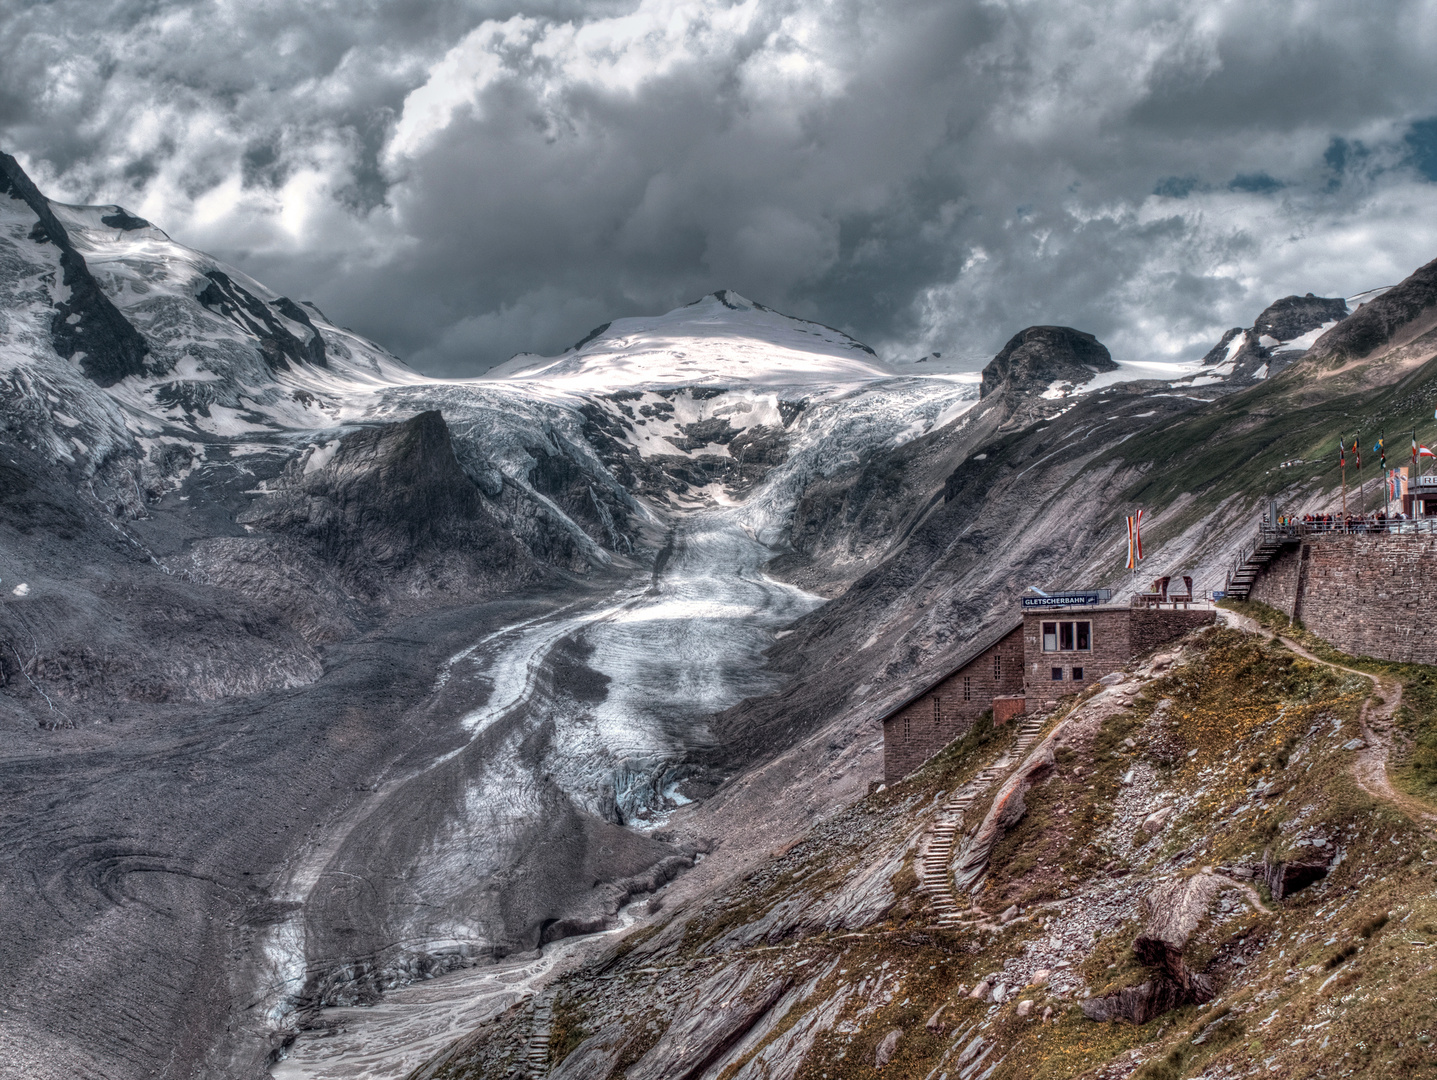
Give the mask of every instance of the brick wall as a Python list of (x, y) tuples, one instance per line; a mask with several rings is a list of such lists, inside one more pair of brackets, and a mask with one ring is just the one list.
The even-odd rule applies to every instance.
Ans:
[(885, 782), (891, 783), (914, 771), (942, 748), (969, 731), (980, 714), (992, 707), (994, 696), (1020, 692), (1023, 684), (1022, 631), (1018, 628), (883, 721)]
[[(1022, 625), (883, 721), (885, 782), (892, 783), (914, 771), (942, 748), (967, 733), (979, 715), (994, 704), (994, 697), (1023, 693), (1037, 703), (1084, 688), (1107, 673), (1124, 667), (1130, 660), (1215, 619), (1213, 610), (1147, 610), (1122, 606), (1025, 612)], [(1091, 623), (1091, 649), (1042, 652), (1041, 624), (1046, 621), (1080, 621)], [(1053, 667), (1063, 672), (1060, 681), (1051, 678)], [(1082, 668), (1082, 680), (1074, 680), (1074, 668)]]
[[(1081, 689), (1107, 674), (1125, 666), (1130, 660), (1181, 636), (1201, 625), (1214, 623), (1216, 616), (1213, 610), (1191, 609), (1148, 609), (1115, 606), (1024, 612), (1025, 691), (1036, 703)], [(1091, 650), (1043, 652), (1041, 628), (1044, 622), (1075, 621), (1091, 622)], [(1053, 668), (1061, 670), (1061, 679), (1052, 678)], [(1075, 679), (1075, 669), (1082, 669), (1082, 680)]]
[(1202, 626), (1214, 624), (1216, 620), (1216, 611), (1211, 609), (1140, 609), (1133, 609), (1130, 627), (1130, 657), (1141, 656)]
[(1296, 606), (1296, 617), (1311, 631), (1345, 652), (1402, 662), (1437, 664), (1437, 637), (1428, 621), (1437, 604), (1437, 538), (1425, 536), (1316, 536), (1276, 557), (1257, 579), (1249, 596), (1291, 616)]

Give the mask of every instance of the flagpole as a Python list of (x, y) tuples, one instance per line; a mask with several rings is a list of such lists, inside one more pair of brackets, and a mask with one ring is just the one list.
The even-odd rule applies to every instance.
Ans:
[(1360, 489), (1359, 500), (1359, 518), (1365, 513), (1365, 477), (1361, 470), (1360, 437), (1354, 439), (1355, 450)]
[(1384, 503), (1384, 529), (1386, 518), (1390, 517), (1390, 485), (1387, 470), (1385, 454), (1385, 433), (1379, 436), (1380, 462), (1380, 471), (1383, 485)]
[(1345, 470), (1345, 437), (1340, 436), (1340, 462), (1342, 478), (1342, 515), (1344, 522), (1344, 530), (1347, 514), (1347, 504)]

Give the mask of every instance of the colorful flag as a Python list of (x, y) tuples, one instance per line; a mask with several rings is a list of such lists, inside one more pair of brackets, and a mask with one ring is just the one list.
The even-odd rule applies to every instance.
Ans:
[(1134, 569), (1143, 556), (1141, 545), (1140, 529), (1143, 512), (1140, 508), (1135, 515), (1131, 515), (1126, 518), (1128, 533), (1128, 553), (1126, 566), (1129, 570)]
[(1361, 466), (1359, 441), (1355, 436), (1352, 449), (1355, 459), (1355, 467), (1360, 471)]
[(1386, 468), (1385, 447), (1385, 437), (1380, 436), (1374, 447), (1374, 451), (1380, 455), (1380, 468), (1385, 472)]
[(1419, 446), (1418, 451), (1419, 457), (1432, 457), (1436, 456), (1432, 450), (1425, 446)]
[(1388, 494), (1390, 499), (1396, 501), (1402, 498), (1406, 490), (1407, 476), (1405, 467), (1390, 469), (1387, 474), (1388, 480)]
[(1414, 431), (1412, 434), (1412, 462), (1415, 467), (1418, 459), (1418, 444), (1415, 433)]
[[(1345, 442), (1340, 436), (1339, 445), (1339, 464), (1341, 468), (1345, 469), (1346, 462), (1345, 459), (1346, 450), (1345, 446)], [(1414, 452), (1414, 461), (1415, 459), (1415, 450)]]

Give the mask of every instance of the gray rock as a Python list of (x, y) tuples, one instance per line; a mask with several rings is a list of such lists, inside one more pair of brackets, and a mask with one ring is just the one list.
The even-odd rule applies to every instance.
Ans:
[(1055, 326), (1031, 326), (1017, 333), (982, 371), (981, 393), (984, 398), (1002, 388), (1021, 392), (1044, 391), (1056, 380), (1080, 385), (1092, 379), (1096, 373), (1118, 370), (1109, 352), (1093, 335), (1067, 327)]
[(902, 1029), (895, 1028), (887, 1032), (876, 1048), (875, 1065), (880, 1070), (891, 1061), (903, 1033)]
[(724, 967), (699, 987), (658, 1042), (625, 1073), (626, 1080), (690, 1080), (698, 1075), (746, 1032), (782, 995), (787, 985), (786, 979), (764, 976), (759, 967), (734, 964)]

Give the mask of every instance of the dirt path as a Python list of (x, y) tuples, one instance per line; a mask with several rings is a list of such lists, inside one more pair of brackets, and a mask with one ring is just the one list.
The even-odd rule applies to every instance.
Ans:
[[(1358, 719), (1366, 746), (1357, 752), (1353, 765), (1353, 773), (1360, 787), (1373, 797), (1390, 803), (1417, 821), (1427, 824), (1437, 823), (1437, 814), (1426, 802), (1394, 788), (1386, 768), (1392, 745), (1393, 718), (1402, 701), (1402, 686), (1399, 680), (1358, 670), (1320, 658), (1296, 642), (1280, 635), (1274, 635), (1289, 650), (1309, 661), (1369, 679), (1373, 683), (1374, 693), (1364, 704)], [(1253, 633), (1270, 633), (1253, 619), (1221, 609), (1218, 616), (1228, 625)]]

